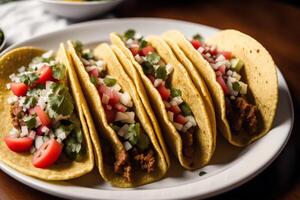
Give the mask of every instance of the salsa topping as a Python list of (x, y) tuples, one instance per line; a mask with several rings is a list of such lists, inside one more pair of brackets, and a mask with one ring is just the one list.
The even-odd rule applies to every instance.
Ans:
[(240, 72), (244, 66), (244, 63), (239, 59), (233, 56), (231, 52), (227, 51), (222, 51), (218, 50), (216, 46), (205, 44), (201, 36), (198, 34), (193, 37), (194, 38), (190, 41), (193, 46), (203, 57), (210, 65), (216, 74), (216, 79), (222, 88), (225, 95), (226, 100), (226, 104), (227, 116), (228, 117), (231, 129), (237, 132), (244, 130), (250, 134), (254, 134), (257, 129), (257, 107), (249, 103), (246, 98), (247, 90), (247, 84), (242, 81), (242, 76)]
[[(142, 128), (135, 115), (135, 111), (132, 99), (128, 92), (122, 90), (121, 86), (118, 83), (116, 78), (107, 74), (106, 67), (106, 63), (102, 60), (97, 60), (90, 49), (83, 49), (82, 45), (78, 41), (73, 43), (77, 52), (81, 59), (90, 77), (90, 80), (97, 89), (100, 96), (102, 105), (106, 115), (106, 120), (111, 127), (117, 134), (127, 152), (123, 152), (116, 156), (116, 160), (114, 164), (115, 172), (120, 174), (129, 181), (131, 178), (132, 168), (131, 163), (133, 162), (137, 164), (141, 169), (145, 170), (149, 173), (154, 171), (155, 156), (151, 146), (149, 138)], [(148, 159), (140, 159), (146, 157)], [(153, 152), (150, 155), (149, 152)], [(128, 33), (129, 37), (130, 33)]]
[[(10, 75), (11, 83), (7, 84), (7, 88), (11, 90), (13, 94), (7, 100), (11, 107), (10, 107), (13, 129), (9, 132), (9, 136), (4, 139), (7, 145), (12, 151), (19, 152), (24, 152), (29, 151), (34, 154), (33, 165), (39, 168), (46, 168), (53, 164), (60, 157), (62, 152), (65, 156), (71, 160), (80, 160), (84, 152), (82, 134), (79, 120), (75, 116), (73, 100), (68, 88), (64, 83), (65, 71), (65, 67), (54, 60), (53, 52), (49, 51), (40, 57), (35, 57), (26, 69), (24, 66), (18, 69), (18, 73)], [(53, 151), (54, 147), (59, 150)], [(44, 152), (42, 149), (48, 149)]]
[(149, 79), (158, 91), (164, 103), (169, 119), (179, 133), (183, 141), (183, 150), (184, 156), (188, 157), (192, 157), (194, 148), (193, 149), (195, 133), (198, 127), (192, 112), (188, 104), (182, 99), (182, 95), (180, 90), (171, 86), (170, 81), (170, 76), (173, 71), (173, 66), (167, 63), (159, 56), (154, 48), (144, 38), (144, 37), (137, 33), (133, 30), (127, 30), (121, 38), (134, 56), (136, 61), (141, 65), (144, 73)]

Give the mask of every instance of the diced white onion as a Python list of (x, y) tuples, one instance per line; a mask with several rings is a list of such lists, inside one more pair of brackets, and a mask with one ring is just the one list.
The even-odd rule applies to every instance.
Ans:
[(11, 89), (10, 84), (9, 82), (7, 85), (6, 83), (6, 88), (9, 89)]
[(117, 133), (119, 136), (124, 137), (124, 136), (127, 132), (129, 127), (128, 124), (126, 124), (122, 126)]
[(155, 68), (153, 69), (157, 70), (160, 66), (161, 65), (156, 64), (152, 66)]
[(20, 136), (20, 131), (18, 129), (14, 128), (12, 128), (9, 133), (10, 137), (17, 138)]
[(234, 96), (237, 96), (238, 95), (238, 91), (233, 90), (232, 85), (232, 83), (238, 81), (236, 79), (232, 77), (228, 77), (227, 81), (227, 85), (229, 89), (230, 94)]
[(41, 125), (41, 121), (38, 116), (34, 119), (36, 120), (35, 128), (39, 127)]
[(95, 69), (97, 69), (97, 67), (95, 66), (89, 66), (85, 67), (86, 71), (89, 72)]
[(9, 77), (12, 82), (16, 82), (16, 83), (20, 82), (19, 76), (18, 78), (17, 75), (14, 73), (9, 76)]
[(131, 38), (127, 40), (126, 43), (128, 45), (130, 45), (134, 42)]
[(200, 46), (197, 50), (198, 52), (202, 53), (206, 50), (204, 48)]
[(207, 57), (211, 57), (211, 54), (207, 52), (205, 55)]
[(183, 101), (183, 99), (179, 96), (172, 98), (171, 102), (169, 103), (174, 106), (176, 105), (180, 105)]
[(197, 124), (194, 117), (191, 115), (185, 117), (187, 121), (191, 123), (193, 127), (197, 126)]
[(36, 133), (35, 131), (31, 130), (29, 133), (28, 137), (33, 138), (31, 139), (35, 139)]
[(233, 77), (237, 80), (239, 81), (241, 78), (241, 74), (240, 76), (237, 72), (233, 72), (232, 74), (232, 78)]
[(235, 96), (231, 95), (230, 98), (231, 100), (235, 100), (236, 99)]
[(172, 74), (173, 69), (174, 69), (172, 65), (171, 64), (167, 64), (166, 67), (167, 74), (168, 76), (171, 72)]
[(243, 94), (247, 94), (247, 84), (243, 83), (244, 82), (239, 82), (241, 88), (240, 93)]
[(188, 129), (192, 127), (192, 123), (188, 121), (187, 124), (186, 122), (182, 129), (182, 132), (186, 132)]
[(234, 73), (230, 70), (228, 70), (226, 74), (229, 76), (230, 76)]
[(50, 50), (48, 51), (41, 56), (44, 58), (48, 58), (52, 57), (54, 53), (53, 50)]
[(18, 101), (18, 97), (14, 95), (10, 96), (9, 96), (7, 100), (7, 101), (9, 104), (13, 104)]
[(169, 102), (165, 101), (163, 101), (164, 104), (166, 108), (170, 108), (171, 106), (171, 104)]
[(43, 133), (47, 135), (49, 133), (50, 129), (48, 127), (44, 126), (43, 126), (41, 130)]
[(133, 105), (132, 99), (131, 99), (130, 95), (126, 92), (122, 93), (120, 93), (120, 102), (124, 105), (128, 107), (132, 107)]
[(66, 137), (66, 133), (60, 129), (57, 129), (55, 132), (56, 136), (62, 140), (64, 140)]
[(95, 65), (101, 68), (101, 71), (106, 69), (106, 62), (102, 60), (97, 60), (95, 64), (97, 64)]
[(125, 141), (123, 144), (126, 151), (129, 151), (132, 147), (133, 146), (129, 143), (131, 142)]
[(135, 113), (133, 112), (127, 112), (121, 113), (123, 112), (117, 112), (116, 114), (115, 121), (120, 121), (126, 123), (134, 123), (135, 121), (134, 122)]
[(20, 73), (24, 72), (25, 71), (25, 67), (23, 66), (19, 68), (18, 71)]
[(24, 137), (28, 135), (28, 127), (26, 126), (21, 126), (21, 132), (20, 137)]
[(135, 56), (135, 60), (140, 64), (145, 60), (138, 54), (136, 55)]
[(169, 120), (173, 122), (174, 120), (174, 113), (170, 111), (167, 112)]
[(43, 145), (44, 141), (43, 140), (43, 136), (36, 136), (35, 141), (35, 148), (38, 149)]
[(110, 97), (106, 94), (104, 93), (102, 97), (102, 103), (104, 104), (108, 104)]
[(154, 84), (155, 87), (157, 87), (164, 81), (161, 79), (155, 79)]
[(111, 87), (110, 88), (115, 91), (119, 92), (121, 90), (121, 86), (117, 83)]
[(138, 39), (142, 38), (142, 35), (140, 33), (136, 33), (134, 36), (134, 39), (138, 40)]
[(183, 127), (183, 125), (179, 123), (173, 122), (173, 124), (176, 129), (176, 130), (181, 131)]
[(227, 60), (226, 59), (222, 54), (220, 55), (216, 58), (216, 62)]

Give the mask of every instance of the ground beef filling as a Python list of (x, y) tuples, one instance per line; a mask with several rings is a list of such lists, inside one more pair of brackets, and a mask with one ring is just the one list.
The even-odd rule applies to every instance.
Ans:
[[(144, 152), (140, 152), (135, 148), (133, 148), (130, 152), (130, 157), (132, 157), (132, 160), (135, 165), (150, 174), (153, 170), (154, 172), (155, 164), (156, 161), (155, 158), (154, 150), (150, 149)], [(116, 160), (114, 164), (114, 172), (121, 175), (123, 177), (128, 181), (130, 182), (132, 179), (132, 165), (128, 155), (126, 151), (124, 149), (123, 151), (122, 151), (116, 156)]]
[(12, 119), (12, 123), (13, 127), (17, 129), (21, 129), (21, 126), (25, 126), (25, 122), (22, 120), (25, 115), (25, 112), (24, 112), (22, 107), (20, 106), (19, 105), (17, 101), (16, 103), (11, 106), (10, 111), (10, 115)]
[(247, 132), (248, 134), (252, 135), (256, 133), (257, 129), (257, 108), (256, 106), (249, 103), (247, 101), (244, 97), (238, 97), (234, 100), (231, 100), (227, 98), (226, 97), (226, 102), (227, 116), (229, 120), (230, 126), (233, 131), (234, 132), (238, 132), (243, 130)]
[(193, 156), (194, 150), (193, 143), (194, 145), (194, 137), (193, 137), (195, 130), (194, 128), (189, 128), (191, 129), (184, 133), (180, 133), (182, 134), (183, 148), (183, 152), (184, 156), (189, 157), (187, 158), (191, 158)]

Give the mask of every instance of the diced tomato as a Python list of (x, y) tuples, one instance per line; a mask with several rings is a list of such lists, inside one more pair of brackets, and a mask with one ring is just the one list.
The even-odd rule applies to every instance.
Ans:
[(48, 81), (53, 80), (52, 72), (52, 68), (50, 66), (46, 65), (44, 66), (38, 70), (39, 75), (39, 79), (37, 81), (38, 84), (45, 84), (47, 80)]
[(120, 96), (118, 92), (112, 90), (110, 94), (109, 105), (113, 106), (118, 103), (120, 102)]
[(99, 70), (96, 68), (94, 69), (89, 72), (90, 76), (93, 76), (97, 78), (99, 77)]
[(182, 115), (180, 114), (176, 116), (174, 120), (174, 121), (183, 125), (187, 122), (187, 119)]
[(232, 58), (232, 53), (228, 51), (224, 51), (220, 52), (225, 58), (229, 60), (230, 59)]
[(116, 114), (116, 110), (112, 109), (113, 110), (109, 110), (105, 109), (106, 119), (107, 119), (107, 123), (112, 123), (115, 119)]
[(17, 138), (9, 137), (5, 137), (4, 140), (9, 149), (15, 152), (24, 152), (29, 151), (33, 143), (33, 139), (29, 137)]
[(198, 40), (195, 39), (191, 40), (191, 43), (196, 50), (200, 47), (201, 47), (201, 42)]
[(105, 94), (109, 94), (111, 89), (108, 88), (110, 87), (108, 87), (104, 84), (100, 84), (98, 88), (98, 91), (101, 97), (103, 93), (104, 94), (105, 92)]
[(218, 53), (217, 48), (212, 48), (214, 49), (211, 48), (209, 52), (210, 54), (214, 56), (214, 55), (218, 55), (216, 54)]
[(125, 112), (127, 109), (127, 107), (120, 103), (117, 103), (117, 105), (116, 103), (114, 107), (118, 110), (117, 111), (121, 112)]
[(138, 54), (139, 54), (139, 47), (137, 46), (133, 47), (131, 47), (130, 50), (134, 57), (135, 56)]
[(218, 70), (222, 75), (224, 75), (226, 71), (226, 67), (227, 66), (223, 65), (219, 67)]
[(181, 110), (179, 106), (177, 105), (170, 105), (172, 106), (168, 109), (176, 115), (182, 112), (181, 111)]
[(59, 157), (62, 151), (62, 144), (61, 144), (54, 139), (51, 139), (43, 144), (37, 151), (34, 155), (33, 158), (32, 163), (35, 167), (40, 168), (46, 168), (54, 163)]
[(10, 83), (10, 87), (12, 91), (14, 94), (15, 95), (19, 97), (19, 96), (23, 96), (26, 95), (27, 92), (29, 88), (26, 84), (22, 83)]
[(150, 52), (154, 52), (156, 50), (151, 46), (147, 46), (143, 48), (142, 48), (140, 52), (140, 55), (143, 56), (147, 56)]
[(163, 100), (167, 100), (165, 101), (169, 100), (171, 92), (170, 89), (166, 88), (164, 85), (160, 84), (157, 88)]
[(221, 86), (225, 94), (225, 95), (229, 94), (229, 90), (228, 87), (225, 82), (222, 76), (217, 76), (217, 81)]
[(40, 106), (36, 106), (35, 108), (34, 106), (34, 112), (36, 113), (40, 120), (42, 124), (42, 125), (47, 126), (51, 124), (51, 120), (48, 115)]
[(152, 83), (153, 84), (154, 84), (155, 78), (153, 75), (148, 75), (148, 77)]

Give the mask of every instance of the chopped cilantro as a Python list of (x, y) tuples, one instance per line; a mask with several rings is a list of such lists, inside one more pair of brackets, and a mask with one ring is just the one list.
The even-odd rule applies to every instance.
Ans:
[(34, 107), (37, 103), (37, 99), (33, 96), (29, 96), (25, 99), (24, 104), (25, 106), (30, 107)]
[(90, 51), (88, 52), (84, 52), (82, 55), (83, 58), (89, 60), (89, 59), (93, 59), (94, 57), (93, 53)]
[(63, 80), (66, 74), (66, 67), (62, 64), (56, 64), (58, 65), (53, 65), (52, 68), (52, 73), (53, 71), (52, 75), (54, 79), (59, 80)]
[(241, 86), (240, 86), (239, 82), (233, 82), (232, 85), (232, 89), (238, 92), (241, 90)]
[(151, 53), (149, 53), (146, 57), (146, 59), (149, 63), (153, 65), (157, 64), (160, 60), (160, 56), (157, 54), (153, 52)]
[(204, 171), (200, 171), (199, 174), (199, 176), (203, 176), (204, 175), (208, 173)]
[(191, 115), (192, 114), (191, 110), (189, 106), (186, 102), (184, 102), (179, 105), (181, 110), (182, 110), (182, 111), (185, 117), (186, 116)]
[(127, 135), (128, 133), (128, 138), (129, 142), (133, 145), (137, 144), (140, 133), (140, 124), (138, 123), (134, 124), (130, 124), (128, 130)]
[(171, 90), (171, 96), (173, 97), (177, 97), (182, 95), (181, 90), (173, 88)]
[(156, 73), (156, 78), (164, 80), (166, 80), (167, 76), (167, 72), (165, 66), (161, 66), (157, 68)]
[(142, 38), (141, 38), (137, 41), (139, 41), (139, 47), (142, 48), (146, 47), (148, 43), (147, 41)]
[(77, 40), (76, 41), (72, 41), (74, 47), (77, 53), (81, 53), (83, 48), (83, 45), (81, 41)]
[(132, 39), (134, 36), (136, 32), (134, 31), (136, 30), (130, 29), (128, 30), (124, 33), (124, 36), (125, 40)]
[(27, 85), (31, 85), (36, 81), (37, 81), (39, 77), (38, 76), (36, 73), (32, 72), (33, 73), (23, 74), (20, 76), (20, 81), (25, 84)]
[(205, 41), (203, 40), (205, 39), (201, 36), (203, 35), (198, 34), (195, 34), (193, 37), (193, 39), (197, 40), (201, 42)]
[(147, 61), (143, 62), (142, 65), (143, 71), (146, 75), (153, 74), (155, 70), (154, 69), (153, 65), (151, 64)]
[(141, 132), (138, 139), (137, 145), (139, 149), (144, 150), (148, 148), (150, 143), (148, 136), (144, 133)]
[(67, 138), (68, 139), (64, 140), (64, 151), (69, 159), (78, 161), (82, 159), (84, 152), (83, 143), (82, 145), (83, 139), (82, 130), (81, 132), (80, 128), (75, 128)]
[(90, 76), (90, 80), (92, 84), (93, 83), (96, 87), (98, 83), (98, 82), (97, 78), (94, 76)]
[(108, 124), (110, 125), (112, 129), (116, 132), (120, 130), (120, 127), (112, 123)]
[(112, 78), (105, 77), (103, 81), (106, 86), (111, 87), (115, 85), (117, 81), (116, 79)]
[(32, 129), (35, 128), (36, 124), (36, 115), (28, 115), (24, 117), (24, 121), (28, 129)]

